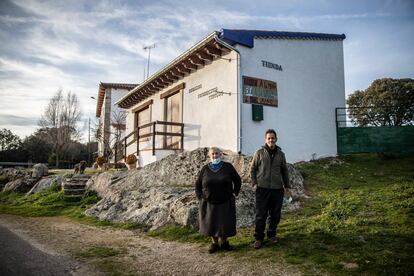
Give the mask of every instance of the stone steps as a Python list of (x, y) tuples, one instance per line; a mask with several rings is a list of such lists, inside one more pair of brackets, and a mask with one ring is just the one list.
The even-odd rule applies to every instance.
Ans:
[(71, 201), (78, 201), (82, 199), (86, 191), (86, 184), (90, 177), (90, 176), (82, 174), (78, 174), (80, 175), (76, 175), (65, 177), (62, 182), (62, 187), (64, 194), (66, 200)]

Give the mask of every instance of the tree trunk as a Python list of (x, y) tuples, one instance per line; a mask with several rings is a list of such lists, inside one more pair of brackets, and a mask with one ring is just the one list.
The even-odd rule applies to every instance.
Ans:
[(55, 162), (56, 166), (56, 169), (60, 168), (59, 167), (59, 155), (57, 151), (56, 154), (56, 164)]

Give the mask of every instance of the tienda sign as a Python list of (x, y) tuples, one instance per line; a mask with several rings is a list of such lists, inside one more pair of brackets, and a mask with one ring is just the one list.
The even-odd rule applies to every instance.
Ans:
[(243, 99), (243, 103), (247, 103), (263, 105), (278, 107), (278, 103), (277, 86), (276, 82), (244, 76), (243, 77), (243, 86), (242, 91)]

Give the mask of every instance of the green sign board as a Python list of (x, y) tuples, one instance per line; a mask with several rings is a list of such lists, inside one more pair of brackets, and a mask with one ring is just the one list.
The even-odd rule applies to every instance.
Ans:
[(242, 86), (243, 103), (247, 103), (263, 105), (278, 107), (277, 83), (272, 81), (244, 76), (243, 77), (243, 88)]

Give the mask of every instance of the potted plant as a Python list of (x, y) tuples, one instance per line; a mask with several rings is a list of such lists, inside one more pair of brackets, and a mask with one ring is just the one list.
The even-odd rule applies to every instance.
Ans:
[(125, 163), (127, 164), (129, 170), (136, 168), (137, 162), (137, 157), (133, 154), (129, 154), (126, 159)]

